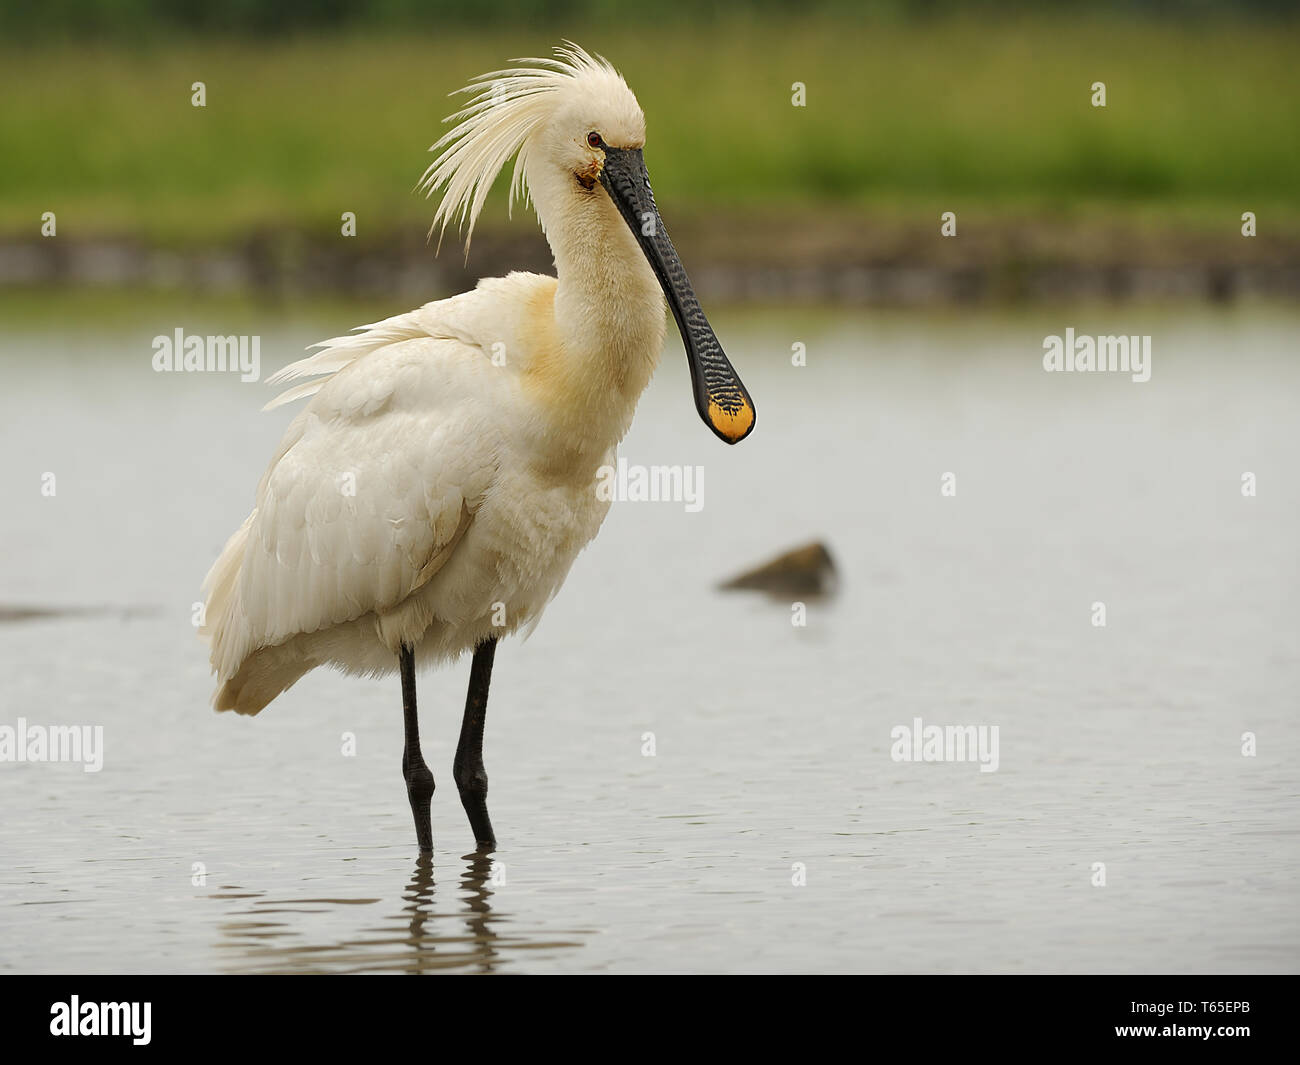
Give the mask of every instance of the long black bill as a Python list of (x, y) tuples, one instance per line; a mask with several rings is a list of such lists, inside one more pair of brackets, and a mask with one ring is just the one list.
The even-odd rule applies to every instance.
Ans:
[(730, 363), (703, 312), (691, 284), (658, 213), (641, 150), (604, 147), (605, 161), (599, 178), (638, 241), (660, 283), (677, 322), (687, 355), (697, 409), (702, 419), (720, 439), (729, 444), (737, 443), (751, 432), (755, 423), (755, 410), (749, 394)]

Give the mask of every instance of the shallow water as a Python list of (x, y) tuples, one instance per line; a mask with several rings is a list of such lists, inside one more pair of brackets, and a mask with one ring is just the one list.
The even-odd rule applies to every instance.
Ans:
[[(485, 746), (499, 851), (477, 857), (449, 775), (468, 664), (420, 679), (424, 752), (438, 780), (433, 865), (418, 863), (400, 770), (399, 686), (317, 671), (252, 720), (210, 712), (207, 660), (190, 621), (201, 575), (240, 519), (287, 416), (256, 412), (271, 390), (228, 377), (152, 373), (150, 338), (174, 330), (261, 333), (265, 376), (314, 340), (369, 316), (200, 313), (146, 310), (97, 328), (80, 312), (5, 330), (0, 413), (5, 493), (0, 607), (49, 607), (52, 616), (0, 619), (0, 723), (103, 725), (104, 765), (96, 774), (70, 764), (0, 763), (0, 970), (53, 972), (1042, 971), (1295, 971), (1300, 961), (1300, 820), (1296, 545), (1300, 537), (1297, 315), (1253, 309), (1219, 312), (1105, 308), (1028, 314), (716, 315), (715, 323), (758, 403), (759, 428), (740, 448), (725, 449), (694, 418), (681, 352), (671, 347), (622, 452), (633, 463), (704, 464), (705, 504), (619, 503), (534, 635), (499, 648)], [(790, 602), (713, 591), (714, 582), (778, 550), (822, 536), (840, 564), (842, 592), (793, 626)], [(1152, 380), (1043, 373), (1042, 339), (1071, 325), (1080, 333), (1151, 333)], [(893, 761), (891, 728), (924, 722), (999, 726), (999, 768)], [(807, 345), (808, 366), (790, 366), (792, 343)], [(1242, 472), (1257, 475), (1258, 496), (1242, 497)], [(947, 471), (957, 474), (956, 497), (939, 494)], [(57, 475), (55, 497), (40, 494), (45, 472)], [(1106, 603), (1106, 627), (1092, 625), (1094, 602)]]

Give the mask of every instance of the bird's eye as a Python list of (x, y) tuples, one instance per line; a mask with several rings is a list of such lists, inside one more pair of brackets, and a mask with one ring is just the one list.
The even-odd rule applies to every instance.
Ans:
[(587, 137), (587, 141), (590, 147), (595, 148), (599, 148), (603, 146), (603, 142), (599, 132), (593, 131), (588, 133)]

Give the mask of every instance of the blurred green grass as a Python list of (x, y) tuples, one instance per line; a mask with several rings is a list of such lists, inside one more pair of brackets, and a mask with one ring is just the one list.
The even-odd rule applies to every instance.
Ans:
[[(1300, 150), (1300, 22), (1148, 21), (1117, 16), (996, 19), (984, 15), (876, 25), (830, 18), (733, 20), (696, 27), (467, 31), (276, 39), (182, 39), (141, 45), (72, 43), (0, 46), (0, 234), (36, 235), (43, 210), (57, 212), (60, 236), (115, 235), (162, 243), (233, 240), (266, 228), (337, 234), (341, 211), (357, 212), (359, 237), (427, 223), (434, 209), (411, 192), (454, 104), (446, 94), (514, 56), (545, 54), (565, 34), (610, 58), (626, 75), (649, 117), (647, 158), (659, 198), (675, 216), (741, 211), (903, 214), (920, 206), (977, 205), (990, 212), (1118, 211), (1194, 222), (1252, 210), (1296, 221)], [(190, 85), (198, 79), (207, 85), (207, 108), (190, 106)], [(505, 223), (501, 187), (482, 224)], [(1090, 107), (1090, 84), (1106, 82), (1108, 107)], [(807, 84), (807, 108), (790, 106), (794, 81)]]

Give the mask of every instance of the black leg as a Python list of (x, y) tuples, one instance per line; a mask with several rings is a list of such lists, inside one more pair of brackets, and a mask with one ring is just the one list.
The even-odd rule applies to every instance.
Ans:
[(430, 803), (435, 787), (434, 779), (424, 760), (420, 749), (413, 650), (404, 644), (398, 654), (402, 685), (405, 737), (402, 761), (402, 768), (415, 824), (419, 848), (422, 853), (432, 852), (432, 841), (430, 817)]
[(493, 846), (495, 840), (486, 805), (488, 779), (483, 765), (482, 747), (486, 708), (496, 643), (496, 637), (490, 637), (478, 646), (474, 654), (463, 722), (453, 767), (454, 778), (477, 842), (482, 846)]

